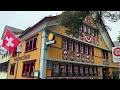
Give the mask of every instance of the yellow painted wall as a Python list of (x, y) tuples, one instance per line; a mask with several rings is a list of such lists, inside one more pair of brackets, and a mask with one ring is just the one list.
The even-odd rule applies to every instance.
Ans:
[(102, 64), (102, 60), (103, 62), (102, 57), (102, 53), (101, 49), (94, 47), (94, 63), (97, 64)]
[(52, 26), (48, 28), (49, 30), (60, 34), (65, 34), (65, 30), (64, 29), (66, 28), (60, 25), (54, 25), (56, 26)]
[[(20, 79), (30, 79), (26, 77), (22, 77), (22, 72), (23, 68), (22, 70), (23, 66), (23, 62), (32, 60), (36, 60), (35, 66), (35, 70), (39, 70), (39, 67), (40, 55), (41, 41), (41, 37), (42, 33), (40, 32), (38, 33), (37, 44), (37, 49), (26, 53), (25, 52), (24, 54), (25, 50), (26, 43), (24, 39), (21, 43), (22, 45), (22, 50), (20, 51), (22, 51), (19, 56), (19, 57), (30, 54), (30, 59), (28, 60), (20, 60), (18, 61), (18, 65), (17, 78)], [(9, 65), (8, 74), (8, 79), (14, 79), (14, 75), (10, 75), (9, 72), (10, 74), (10, 67)], [(12, 63), (16, 63), (14, 60), (15, 57), (11, 57), (10, 60), (11, 65)], [(16, 64), (15, 67), (14, 74), (16, 70)]]
[(51, 76), (52, 72), (52, 70), (51, 69), (47, 69), (46, 72), (46, 76)]
[(102, 48), (108, 49), (106, 44), (105, 43), (105, 42), (102, 37), (100, 33), (99, 34), (98, 36), (99, 40), (99, 46)]

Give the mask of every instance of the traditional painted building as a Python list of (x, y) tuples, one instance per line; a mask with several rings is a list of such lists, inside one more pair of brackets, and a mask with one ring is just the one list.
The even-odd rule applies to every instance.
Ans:
[(72, 37), (67, 35), (65, 32), (66, 28), (58, 24), (58, 16), (49, 16), (51, 17), (46, 17), (41, 20), (33, 26), (25, 30), (19, 37), (21, 40), (21, 51), (18, 55), (16, 52), (12, 55), (11, 55), (9, 68), (8, 73), (8, 79), (37, 79), (37, 77), (34, 77), (34, 72), (38, 72), (38, 77), (44, 79), (55, 79), (62, 78), (67, 79), (65, 78), (70, 78), (75, 79), (73, 78), (86, 79), (108, 79), (109, 73), (113, 74), (111, 73), (115, 69), (119, 69), (119, 64), (117, 63), (113, 63), (112, 60), (112, 54), (111, 50), (114, 45), (106, 29), (104, 27), (104, 32), (99, 31), (93, 21), (91, 16), (87, 16), (84, 21), (81, 28), (80, 29), (80, 34), (79, 38)]

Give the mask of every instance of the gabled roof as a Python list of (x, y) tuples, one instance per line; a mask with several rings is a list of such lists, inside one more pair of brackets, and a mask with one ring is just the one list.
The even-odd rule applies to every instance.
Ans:
[[(44, 23), (45, 22), (53, 20), (55, 20), (59, 17), (58, 16), (60, 16), (60, 15), (56, 16), (53, 16), (45, 17), (37, 23), (31, 27), (25, 30), (22, 34), (21, 36), (20, 34), (20, 38), (25, 35), (29, 32), (31, 31), (38, 26)], [(103, 26), (107, 35), (109, 40), (110, 40), (112, 46), (114, 46), (114, 45), (107, 30), (101, 18), (102, 24)]]
[(1, 38), (2, 40), (5, 33), (6, 29), (8, 29), (13, 33), (16, 35), (20, 34), (24, 31), (23, 30), (13, 27), (6, 25)]
[(33, 28), (34, 28), (44, 23), (45, 22), (53, 20), (54, 20), (60, 15), (56, 16), (51, 16), (45, 17), (37, 23), (31, 27), (27, 28), (22, 34), (21, 36), (20, 34), (20, 38), (29, 32), (33, 30)]

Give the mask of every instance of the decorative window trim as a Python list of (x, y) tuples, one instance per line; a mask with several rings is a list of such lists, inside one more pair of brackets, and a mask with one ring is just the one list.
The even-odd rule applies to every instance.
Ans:
[[(35, 65), (36, 60), (29, 60), (31, 61), (27, 61), (23, 62), (23, 66), (22, 75), (24, 77), (28, 77), (29, 79), (29, 77), (33, 78), (34, 77)], [(29, 71), (31, 70), (31, 65), (33, 64), (33, 68), (32, 66), (33, 69), (33, 72)], [(26, 66), (29, 65), (29, 68)], [(28, 72), (26, 71), (29, 70)], [(25, 66), (25, 67), (24, 68), (24, 66)]]

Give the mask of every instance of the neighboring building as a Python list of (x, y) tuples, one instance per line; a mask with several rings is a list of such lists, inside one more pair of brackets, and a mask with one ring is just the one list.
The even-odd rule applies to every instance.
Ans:
[[(11, 55), (9, 68), (8, 73), (8, 79), (14, 79), (16, 76), (16, 79), (37, 79), (34, 75), (33, 71), (39, 72), (39, 77), (43, 79), (60, 78), (71, 78), (90, 79), (94, 79), (92, 78), (99, 79), (103, 79), (107, 78), (108, 79), (109, 72), (111, 72), (116, 69), (119, 69), (119, 63), (113, 63), (112, 60), (112, 48), (114, 45), (106, 29), (104, 27), (104, 32), (97, 30), (96, 26), (92, 20), (90, 16), (85, 18), (85, 19), (80, 30), (80, 34), (79, 38), (75, 38), (67, 35), (65, 33), (66, 28), (62, 26), (59, 25), (57, 16), (52, 16), (50, 17), (46, 17), (39, 21), (38, 23), (24, 31), (21, 36), (18, 37), (21, 39), (21, 46), (22, 44), (21, 52), (18, 57), (16, 53), (16, 52), (12, 55)], [(46, 45), (46, 41), (48, 44), (54, 42), (49, 40), (54, 40), (55, 38), (56, 43), (52, 45)], [(17, 65), (17, 59), (18, 61), (18, 68)]]
[[(120, 79), (120, 70), (113, 70), (113, 79)], [(113, 42), (115, 47), (120, 47), (120, 42), (119, 41), (115, 41)], [(120, 62), (119, 65), (120, 67)]]
[[(7, 79), (7, 76), (8, 68), (10, 61), (9, 63), (10, 59), (10, 53), (9, 52), (5, 50), (5, 52), (3, 53), (1, 53), (0, 60), (0, 79)], [(6, 30), (8, 29), (17, 36), (18, 35), (22, 34), (22, 31), (24, 31), (10, 26), (8, 26), (6, 25), (1, 39), (3, 40), (3, 37)], [(1, 52), (2, 52), (2, 51), (1, 50)]]

